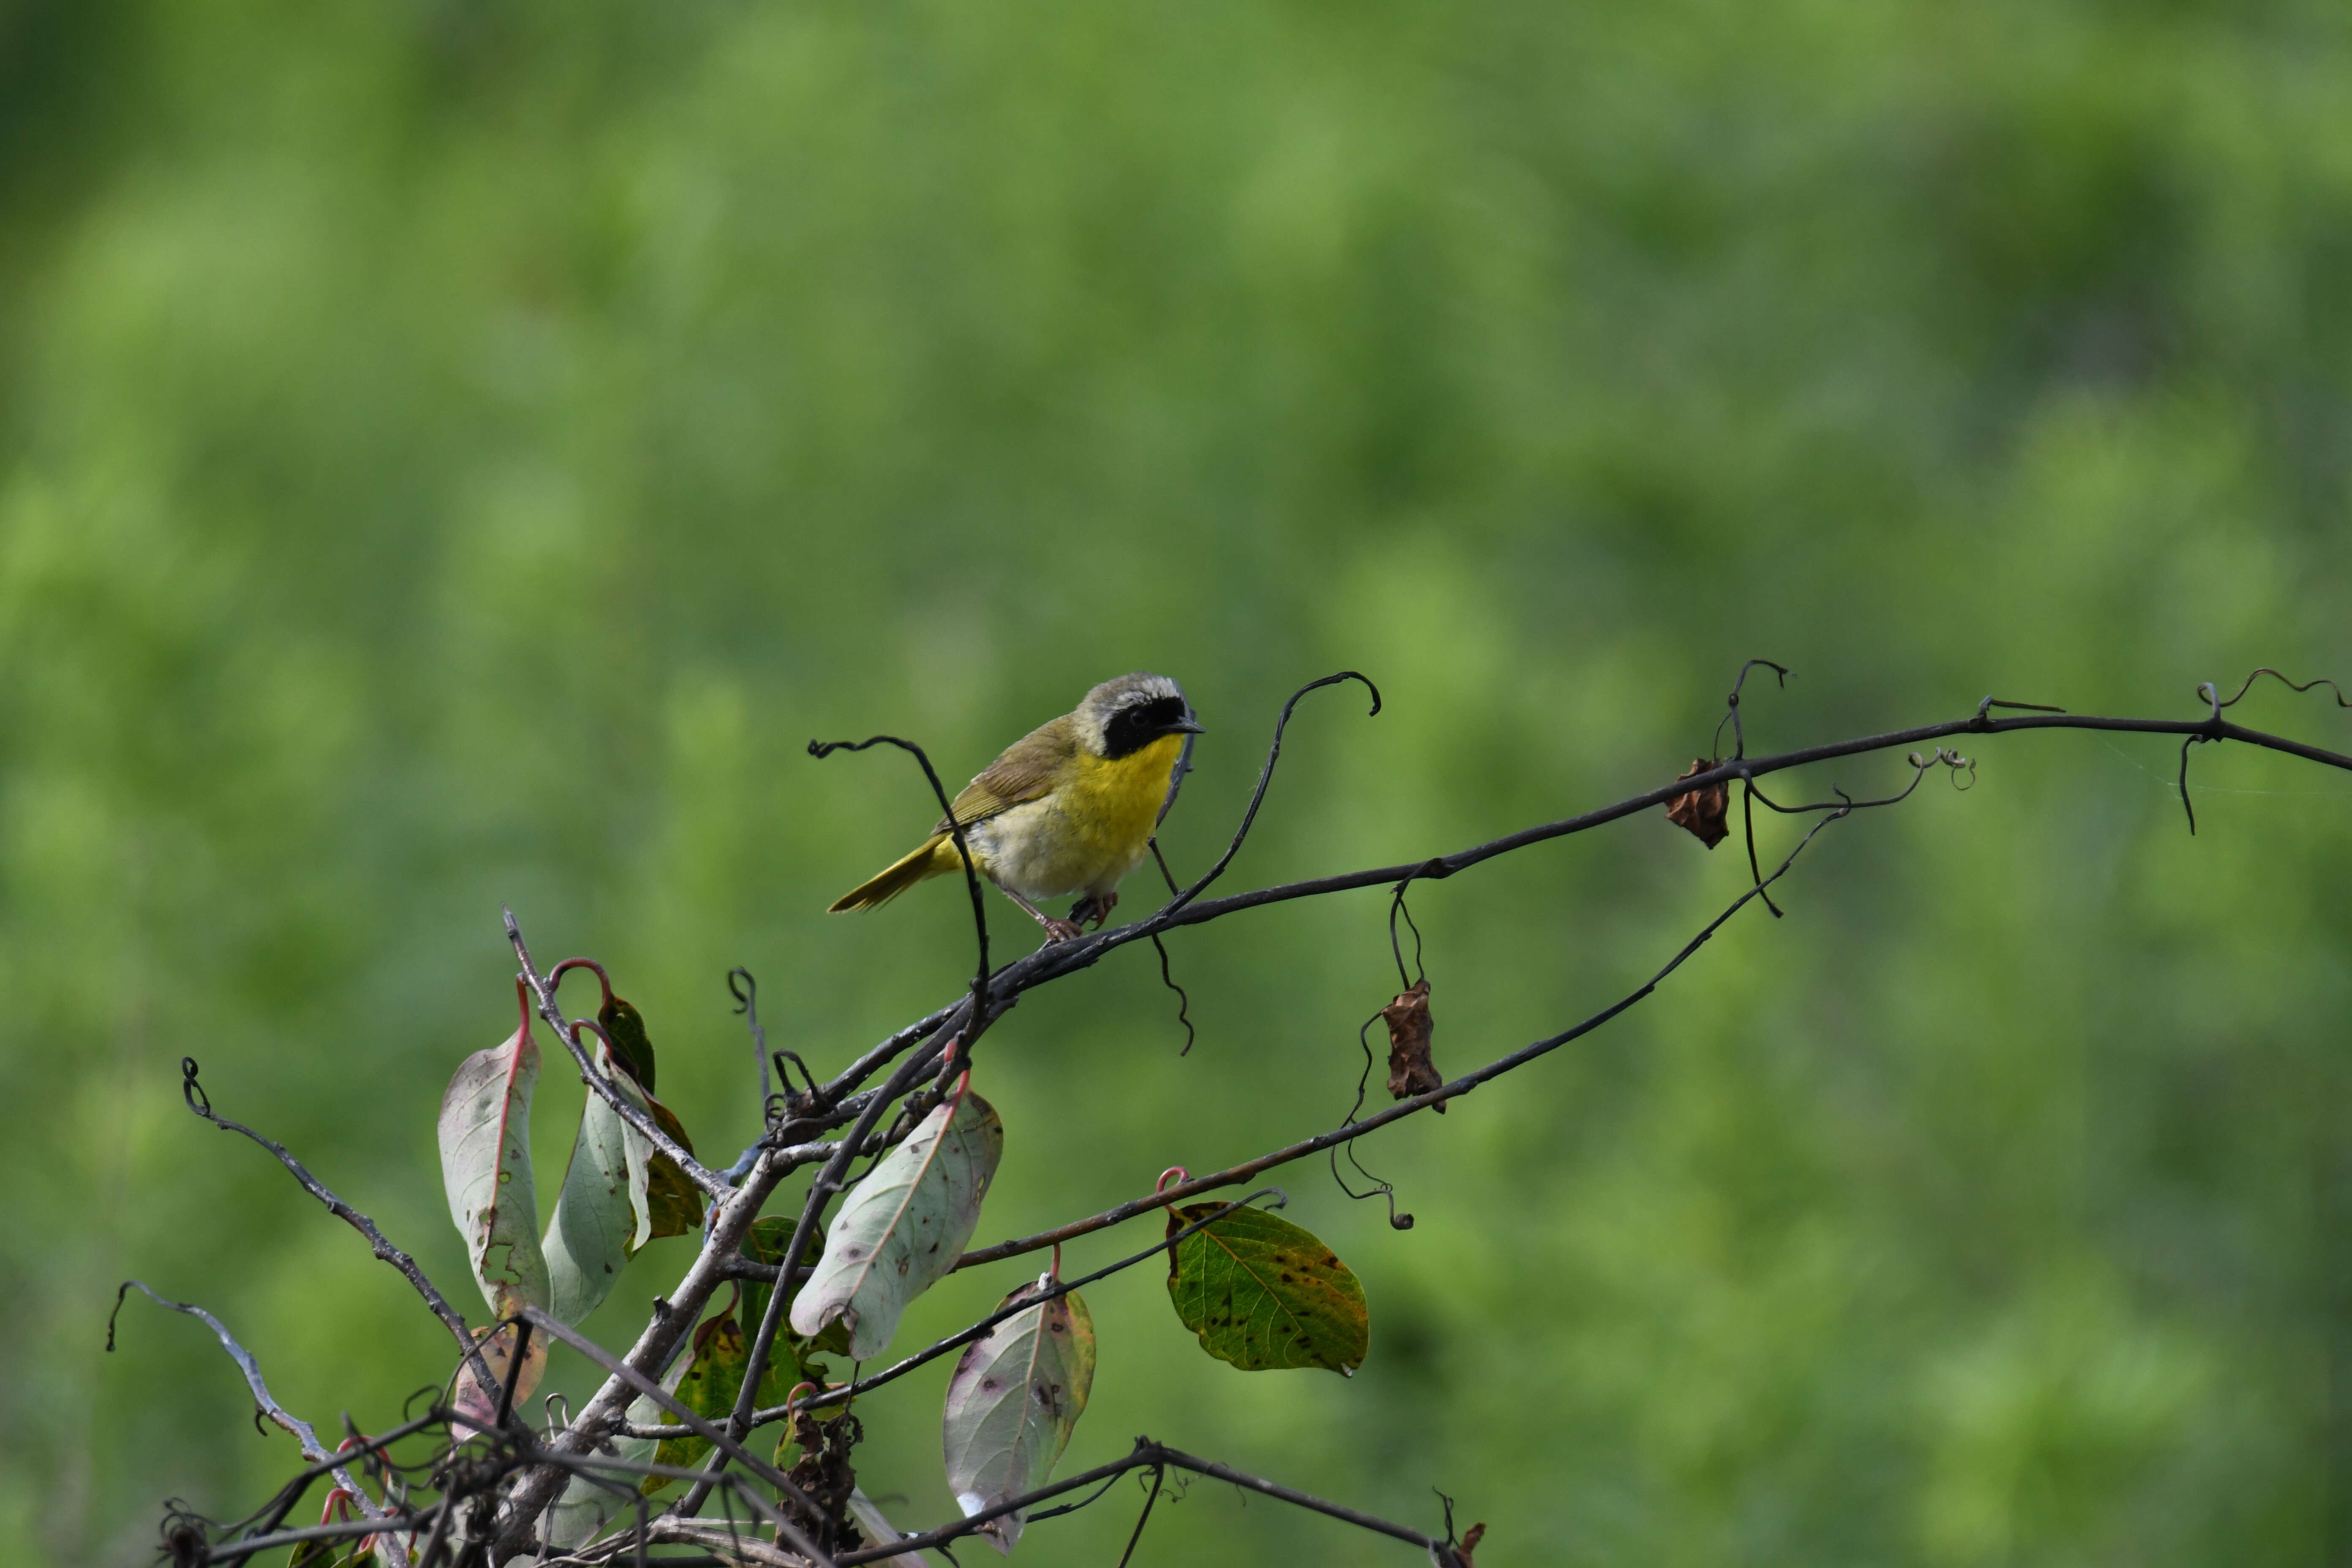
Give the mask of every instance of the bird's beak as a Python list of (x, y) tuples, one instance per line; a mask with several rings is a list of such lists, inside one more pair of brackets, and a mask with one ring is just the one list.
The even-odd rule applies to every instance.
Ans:
[(1203, 727), (1188, 716), (1167, 726), (1166, 732), (1195, 734), (1206, 732)]

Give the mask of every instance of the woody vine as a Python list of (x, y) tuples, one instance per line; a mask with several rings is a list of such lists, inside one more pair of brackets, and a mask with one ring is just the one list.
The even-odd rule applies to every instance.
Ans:
[[(271, 1395), (257, 1360), (214, 1314), (128, 1280), (117, 1293), (118, 1320), (131, 1290), (206, 1324), (243, 1373), (257, 1412), (296, 1436), (307, 1464), (245, 1519), (221, 1524), (173, 1502), (163, 1519), (162, 1551), (175, 1564), (238, 1563), (283, 1550), (295, 1568), (472, 1568), (527, 1558), (572, 1568), (621, 1561), (838, 1568), (876, 1561), (919, 1568), (923, 1552), (977, 1536), (1009, 1554), (1026, 1528), (1094, 1501), (1132, 1471), (1149, 1482), (1123, 1563), (1135, 1554), (1171, 1471), (1214, 1478), (1398, 1542), (1439, 1568), (1473, 1568), (1484, 1526), (1455, 1531), (1452, 1501), (1418, 1525), (1384, 1519), (1143, 1436), (1119, 1460), (1055, 1477), (1093, 1384), (1096, 1334), (1080, 1288), (1131, 1266), (1165, 1268), (1172, 1316), (1214, 1362), (1252, 1373), (1352, 1373), (1372, 1351), (1370, 1305), (1352, 1269), (1307, 1229), (1281, 1215), (1282, 1189), (1249, 1186), (1266, 1171), (1328, 1151), (1333, 1163), (1365, 1135), (1524, 1067), (1638, 1005), (1750, 902), (1764, 903), (1821, 832), (1862, 812), (1900, 805), (1934, 772), (1965, 787), (1978, 763), (1942, 742), (2051, 729), (2179, 735), (2183, 809), (2192, 748), (2236, 742), (2352, 772), (2352, 757), (2225, 718), (2265, 675), (2301, 693), (2336, 686), (2256, 670), (2229, 697), (2204, 684), (2197, 718), (2111, 718), (1986, 697), (1969, 717), (1763, 756), (1747, 755), (1740, 695), (1759, 659), (1740, 669), (1709, 752), (1679, 778), (1619, 802), (1445, 856), (1205, 899), (1247, 840), (1298, 701), (1318, 688), (1367, 679), (1348, 670), (1308, 683), (1285, 703), (1243, 821), (1215, 864), (1147, 917), (992, 965), (984, 900), (960, 827), (954, 833), (971, 899), (978, 959), (969, 989), (820, 1080), (795, 1052), (768, 1050), (750, 975), (729, 974), (759, 1063), (764, 1132), (724, 1171), (701, 1163), (688, 1130), (658, 1098), (658, 1058), (646, 1022), (593, 958), (539, 967), (511, 911), (518, 1018), (510, 1035), (457, 1063), (438, 1116), (443, 1184), (488, 1315), (473, 1323), (370, 1218), (321, 1184), (293, 1152), (215, 1110), (191, 1058), (182, 1086), (192, 1112), (260, 1146), (404, 1277), (452, 1337), (451, 1363), (399, 1426), (328, 1442)], [(1170, 1168), (1147, 1194), (1034, 1236), (970, 1250), (1006, 1134), (984, 1094), (987, 1032), (1024, 994), (1150, 939), (1168, 975), (1165, 933), (1262, 906), (1372, 886), (1392, 887), (1388, 929), (1401, 991), (1364, 1021), (1365, 1071), (1343, 1124), (1215, 1173)], [(1429, 975), (1409, 973), (1399, 924), (1423, 955), (1408, 893), (1508, 852), (1657, 809), (1711, 849), (1727, 836), (1736, 789), (1750, 886), (1639, 986), (1571, 1026), (1448, 1080), (1438, 1068)], [(884, 1517), (856, 1482), (859, 1395), (953, 1353), (940, 1423), (943, 1463), (962, 1517), (909, 1532)], [(541, 1226), (527, 1124), (542, 1067), (541, 1028), (569, 1055), (588, 1091), (552, 1209)], [(950, 1272), (1045, 1254), (992, 1312), (957, 1333), (913, 1350), (893, 1342), (906, 1306)], [(700, 1246), (625, 1351), (596, 1345), (577, 1330), (651, 1239), (699, 1234)], [(1897, 793), (1782, 805), (1759, 781), (1792, 767), (1884, 751), (1905, 752), (1911, 776)], [(606, 1374), (584, 1405), (532, 1422), (530, 1398), (558, 1346)], [(1064, 1244), (1149, 1215), (1159, 1223), (1126, 1257), (1072, 1279), (1064, 1273)], [(1769, 869), (1756, 845), (1757, 805), (1813, 822)], [(885, 736), (810, 747), (815, 756), (888, 743), (914, 755), (947, 814), (946, 792), (919, 746)], [(1386, 1026), (1388, 1107), (1362, 1115), (1373, 1072), (1372, 1024)], [(597, 983), (593, 1016), (568, 1016), (557, 991), (576, 972)], [(796, 1214), (762, 1212), (788, 1176), (817, 1169)]]

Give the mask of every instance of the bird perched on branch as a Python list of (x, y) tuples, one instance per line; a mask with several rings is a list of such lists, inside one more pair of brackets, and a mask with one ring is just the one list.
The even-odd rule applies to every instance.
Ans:
[[(952, 821), (963, 827), (974, 867), (1044, 927), (1049, 941), (1068, 940), (1090, 918), (1098, 929), (1116, 903), (1118, 884), (1142, 859), (1171, 793), (1187, 736), (1202, 731), (1179, 685), (1165, 676), (1137, 672), (1096, 686), (1074, 711), (1047, 722), (1010, 746), (952, 801)], [(877, 908), (921, 880), (963, 869), (948, 819), (943, 817), (922, 846), (832, 904), (830, 912)], [(1039, 908), (1040, 901), (1083, 893), (1069, 920), (1055, 920)]]

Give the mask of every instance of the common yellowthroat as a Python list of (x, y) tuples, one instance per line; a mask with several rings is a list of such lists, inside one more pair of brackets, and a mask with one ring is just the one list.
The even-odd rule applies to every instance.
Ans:
[[(1179, 686), (1166, 677), (1138, 671), (1096, 686), (1074, 711), (1048, 721), (1010, 746), (954, 798), (951, 819), (962, 826), (974, 866), (1045, 928), (1049, 941), (1068, 940), (1088, 918), (1098, 927), (1117, 902), (1117, 886), (1145, 855), (1188, 735), (1202, 732)], [(831, 905), (830, 913), (878, 907), (921, 880), (962, 871), (949, 819), (942, 818), (923, 845)], [(1055, 920), (1038, 907), (1042, 900), (1084, 893), (1069, 920)]]

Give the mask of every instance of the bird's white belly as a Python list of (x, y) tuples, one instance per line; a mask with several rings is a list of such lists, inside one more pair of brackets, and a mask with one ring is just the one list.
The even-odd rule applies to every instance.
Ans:
[(968, 834), (983, 868), (999, 884), (1034, 902), (1092, 890), (1108, 892), (1140, 858), (1141, 846), (1129, 854), (1076, 826), (1051, 797), (1017, 805), (975, 826)]

